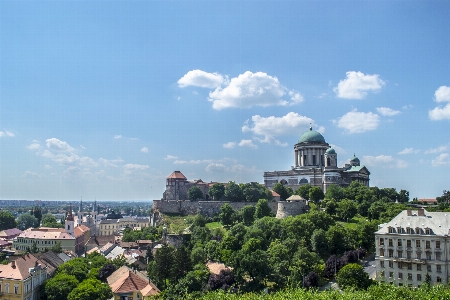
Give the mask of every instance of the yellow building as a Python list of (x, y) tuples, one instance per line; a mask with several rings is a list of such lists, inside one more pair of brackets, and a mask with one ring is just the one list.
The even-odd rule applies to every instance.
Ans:
[(120, 230), (126, 228), (133, 228), (134, 230), (138, 230), (149, 226), (150, 222), (150, 218), (132, 218), (126, 217), (128, 218), (116, 219), (105, 219), (100, 221), (99, 228), (99, 235), (103, 236), (108, 235), (119, 233)]
[(114, 296), (114, 300), (122, 300), (141, 299), (145, 300), (150, 298), (152, 296), (160, 294), (159, 290), (146, 276), (139, 272), (134, 271), (124, 265), (107, 278), (107, 281), (110, 286)]
[(11, 262), (7, 265), (0, 265), (0, 300), (36, 300), (40, 298), (38, 293), (40, 285), (46, 281), (48, 274), (54, 271), (53, 267), (49, 266), (42, 261), (30, 254), (27, 254)]

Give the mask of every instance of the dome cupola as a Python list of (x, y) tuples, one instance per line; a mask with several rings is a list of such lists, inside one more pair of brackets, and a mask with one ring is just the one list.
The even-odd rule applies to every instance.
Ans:
[(324, 138), (319, 132), (312, 130), (312, 127), (310, 127), (310, 130), (302, 134), (298, 141), (298, 143), (325, 143), (325, 139)]

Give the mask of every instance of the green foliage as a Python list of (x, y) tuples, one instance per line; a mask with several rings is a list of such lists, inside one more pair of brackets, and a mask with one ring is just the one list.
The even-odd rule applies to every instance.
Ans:
[(252, 183), (248, 183), (241, 185), (241, 188), (246, 202), (255, 202), (259, 200), (260, 199), (265, 199), (269, 201), (271, 201), (273, 198), (271, 191), (266, 188), (262, 185), (256, 182), (250, 182)]
[(357, 207), (354, 201), (346, 199), (344, 199), (338, 203), (337, 212), (338, 217), (345, 221), (352, 218), (356, 215), (357, 211)]
[(341, 269), (337, 275), (337, 281), (341, 289), (351, 289), (355, 290), (360, 289), (366, 289), (370, 286), (371, 282), (367, 274), (362, 266), (356, 263), (352, 263), (345, 266)]
[(198, 200), (202, 200), (203, 198), (203, 193), (201, 190), (198, 186), (193, 186), (188, 189), (188, 199), (194, 201)]
[(307, 200), (309, 200), (309, 191), (311, 187), (311, 185), (310, 184), (306, 184), (301, 186), (293, 193), (300, 196)]
[(145, 227), (139, 230), (134, 230), (131, 228), (125, 228), (123, 232), (122, 242), (134, 242), (138, 240), (151, 240), (153, 241), (158, 240), (162, 237), (160, 233), (156, 227), (148, 226), (150, 227)]
[(61, 243), (62, 242), (57, 242), (56, 244), (51, 247), (51, 251), (55, 253), (61, 253), (63, 249), (62, 250)]
[(255, 219), (260, 219), (266, 216), (274, 216), (274, 215), (268, 203), (268, 200), (266, 199), (259, 199), (256, 205), (255, 214), (254, 213)]
[(78, 286), (79, 282), (75, 276), (66, 274), (65, 273), (61, 273), (50, 279), (45, 283), (45, 292), (48, 300), (54, 300), (67, 299), (68, 295), (74, 288)]
[(234, 209), (227, 203), (221, 207), (221, 211), (219, 215), (220, 221), (223, 226), (231, 226), (233, 223), (233, 217), (235, 213)]
[[(110, 299), (113, 295), (110, 287), (107, 283), (103, 283), (97, 279), (87, 279), (79, 284), (79, 285), (70, 292), (67, 298), (69, 300), (105, 300)], [(59, 299), (64, 299), (63, 297)]]
[(58, 223), (55, 217), (51, 214), (45, 214), (42, 219), (42, 225), (43, 227), (58, 228), (64, 228), (64, 225), (60, 223)]
[(207, 222), (206, 218), (202, 215), (201, 214), (197, 214), (194, 218), (193, 222), (193, 226), (204, 227), (205, 227), (205, 226)]
[(32, 211), (32, 215), (37, 219), (37, 223), (36, 227), (39, 227), (40, 223), (41, 225), (42, 215), (42, 208), (38, 206), (35, 206), (33, 210)]
[(172, 246), (164, 245), (156, 251), (153, 264), (149, 264), (148, 269), (149, 274), (153, 275), (152, 279), (157, 286), (161, 289), (165, 289), (167, 285), (167, 281), (170, 277), (173, 264), (173, 258), (175, 249)]
[(0, 231), (7, 229), (17, 228), (16, 227), (18, 226), (14, 217), (10, 212), (1, 210), (3, 211), (0, 211)]
[(243, 201), (244, 197), (241, 187), (239, 185), (232, 181), (229, 181), (226, 187), (225, 188), (225, 196), (228, 201), (235, 202)]
[(344, 188), (343, 188), (338, 185), (332, 185), (328, 187), (325, 195), (325, 199), (333, 200), (338, 202), (339, 201), (340, 201), (345, 198), (344, 193)]
[(39, 222), (37, 218), (30, 214), (26, 213), (25, 213), (21, 215), (20, 215), (17, 220), (17, 228), (21, 230), (24, 230), (33, 227), (37, 227), (39, 226)]
[(59, 266), (56, 272), (56, 274), (65, 274), (75, 276), (78, 281), (81, 282), (86, 278), (89, 270), (89, 266), (87, 260), (83, 258), (75, 258), (70, 260)]
[(279, 183), (276, 183), (273, 188), (273, 192), (274, 191), (279, 194), (281, 199), (284, 200), (285, 200), (290, 197), (293, 193), (292, 189), (290, 188), (286, 188), (283, 184)]
[(320, 187), (315, 186), (310, 188), (308, 193), (309, 199), (310, 200), (317, 204), (319, 201), (324, 199), (324, 194), (321, 188), (322, 187)]
[(188, 272), (192, 270), (192, 265), (190, 257), (190, 253), (186, 247), (183, 246), (175, 250), (173, 257), (173, 262), (171, 270), (171, 281), (176, 282), (185, 276)]
[(324, 258), (324, 257), (328, 256), (329, 252), (328, 251), (328, 242), (327, 240), (325, 231), (322, 229), (315, 229), (311, 237), (311, 242), (312, 250)]
[(190, 258), (191, 260), (194, 265), (198, 264), (202, 264), (206, 262), (206, 253), (204, 248), (202, 247), (204, 246), (200, 246), (193, 248), (192, 253), (191, 251)]
[(251, 205), (245, 205), (241, 210), (242, 220), (245, 226), (251, 226), (253, 223), (255, 219), (255, 210), (256, 210), (255, 206)]
[(216, 200), (220, 200), (225, 194), (225, 188), (223, 184), (221, 183), (216, 183), (212, 185), (208, 192), (209, 195), (212, 199)]

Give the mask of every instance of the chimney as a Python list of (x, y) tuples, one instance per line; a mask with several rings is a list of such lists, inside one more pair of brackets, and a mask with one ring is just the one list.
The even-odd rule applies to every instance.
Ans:
[(16, 266), (15, 260), (12, 260), (11, 263), (11, 267), (13, 268), (17, 267)]
[(412, 212), (411, 209), (407, 209), (407, 216), (412, 216)]
[(424, 208), (419, 208), (418, 211), (418, 216), (425, 216), (424, 212)]

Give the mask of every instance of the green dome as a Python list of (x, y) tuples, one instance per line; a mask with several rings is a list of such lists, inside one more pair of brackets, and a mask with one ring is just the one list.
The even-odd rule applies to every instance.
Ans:
[(351, 162), (355, 162), (359, 163), (360, 161), (355, 155), (354, 156), (350, 161)]
[(325, 153), (328, 154), (336, 154), (336, 151), (332, 148), (331, 147), (327, 149)]
[(304, 143), (302, 142), (313, 143), (325, 143), (325, 139), (324, 138), (319, 132), (312, 130), (311, 126), (310, 129), (310, 130), (302, 134), (298, 141), (298, 143)]

